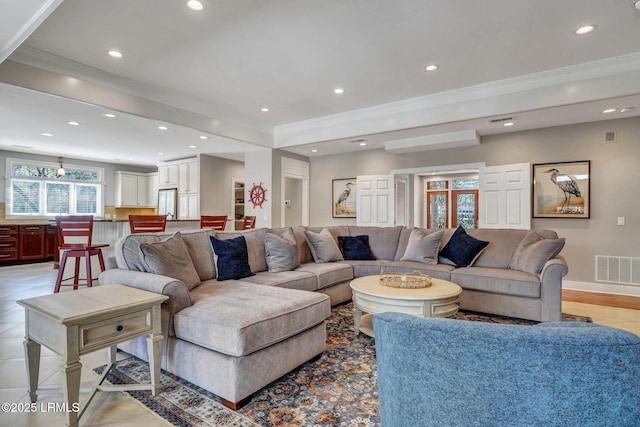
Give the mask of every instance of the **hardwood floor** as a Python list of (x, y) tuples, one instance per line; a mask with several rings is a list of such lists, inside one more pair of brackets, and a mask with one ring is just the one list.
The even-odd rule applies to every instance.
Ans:
[[(52, 293), (57, 272), (50, 263), (45, 263), (16, 266), (0, 267), (0, 379), (0, 403), (28, 403), (26, 370), (23, 351), (24, 323), (24, 309), (14, 302), (20, 299)], [(80, 426), (133, 426), (137, 427), (171, 425), (124, 393), (103, 393), (99, 392), (80, 421)], [(617, 298), (587, 295), (566, 294), (567, 300), (563, 301), (563, 311), (572, 314), (590, 316), (594, 322), (627, 330), (640, 336), (640, 310), (608, 305)], [(14, 427), (64, 425), (64, 414), (60, 412), (48, 412), (39, 410), (34, 413), (21, 411), (10, 413), (0, 412), (0, 425), (10, 425)], [(41, 360), (40, 383), (44, 385), (60, 384), (59, 357), (43, 347)], [(106, 363), (106, 351), (98, 351), (82, 357), (82, 387), (92, 387), (97, 379), (92, 369)], [(48, 403), (62, 402), (62, 396), (58, 393), (39, 396), (38, 402)], [(596, 301), (603, 305), (592, 304)], [(83, 393), (84, 399), (89, 394)]]

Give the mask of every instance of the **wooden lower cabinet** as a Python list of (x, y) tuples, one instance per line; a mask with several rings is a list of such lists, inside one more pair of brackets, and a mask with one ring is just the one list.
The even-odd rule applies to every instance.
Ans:
[(19, 260), (28, 260), (41, 259), (45, 258), (45, 225), (21, 225), (19, 228)]
[(14, 262), (18, 260), (18, 248), (19, 244), (18, 239), (18, 233), (19, 227), (15, 225), (2, 225), (0, 228), (0, 262), (4, 263), (12, 261)]
[(6, 265), (50, 260), (56, 258), (57, 248), (57, 229), (53, 226), (40, 224), (26, 225), (0, 225), (0, 265)]

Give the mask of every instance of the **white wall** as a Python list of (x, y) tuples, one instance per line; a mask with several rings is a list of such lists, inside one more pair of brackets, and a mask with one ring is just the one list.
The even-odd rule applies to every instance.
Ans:
[[(272, 149), (261, 150), (249, 152), (245, 154), (245, 215), (256, 215), (256, 228), (267, 227), (272, 227), (272, 212), (273, 200), (275, 196), (274, 192), (272, 174)], [(249, 192), (254, 185), (261, 185), (266, 191), (266, 199), (262, 206), (254, 206), (251, 202)]]

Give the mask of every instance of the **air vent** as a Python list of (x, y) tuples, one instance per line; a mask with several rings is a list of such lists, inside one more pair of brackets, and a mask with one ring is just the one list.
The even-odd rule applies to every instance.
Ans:
[(632, 285), (640, 285), (640, 258), (612, 256), (608, 256), (596, 255), (596, 281)]
[(501, 118), (495, 119), (490, 120), (490, 123), (499, 123), (513, 120), (515, 118), (511, 117), (505, 117)]
[(357, 139), (355, 140), (351, 140), (348, 142), (353, 143), (359, 143), (367, 141), (364, 139)]
[(607, 143), (611, 143), (616, 142), (616, 132), (614, 131), (607, 131), (609, 132), (605, 132), (605, 142)]

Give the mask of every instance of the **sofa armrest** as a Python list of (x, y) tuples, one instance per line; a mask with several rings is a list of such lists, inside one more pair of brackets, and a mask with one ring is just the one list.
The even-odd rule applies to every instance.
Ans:
[(545, 322), (554, 321), (561, 321), (562, 316), (561, 312), (562, 300), (562, 279), (568, 272), (568, 267), (565, 259), (561, 256), (556, 256), (545, 263), (540, 276), (541, 288), (540, 290), (542, 303), (541, 310), (541, 321)]
[(184, 283), (174, 278), (150, 273), (131, 270), (117, 269), (110, 269), (101, 273), (98, 278), (100, 285), (120, 284), (160, 294), (169, 296), (166, 306), (169, 317), (169, 336), (174, 335), (173, 326), (173, 318), (175, 314), (192, 305), (188, 288)]

